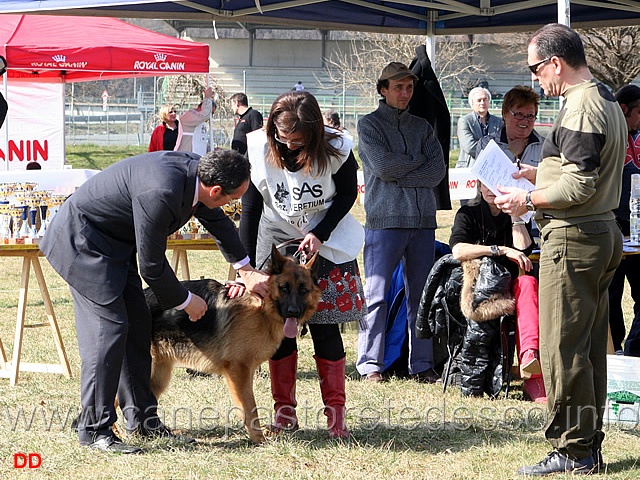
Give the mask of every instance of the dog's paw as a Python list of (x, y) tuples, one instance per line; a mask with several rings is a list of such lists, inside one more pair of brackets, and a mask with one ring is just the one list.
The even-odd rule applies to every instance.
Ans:
[(253, 443), (257, 445), (261, 444), (268, 440), (270, 435), (271, 435), (268, 429), (264, 427), (260, 429), (262, 430), (258, 430), (250, 432), (250, 438)]

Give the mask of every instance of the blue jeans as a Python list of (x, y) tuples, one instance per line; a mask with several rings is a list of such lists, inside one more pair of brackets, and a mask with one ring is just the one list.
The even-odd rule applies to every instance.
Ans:
[(402, 261), (407, 302), (407, 324), (409, 344), (409, 362), (408, 369), (410, 374), (420, 373), (433, 367), (432, 340), (417, 339), (415, 333), (416, 316), (420, 299), (426, 280), (434, 261), (435, 229), (392, 229), (370, 230), (366, 229), (365, 234), (364, 259), (365, 283), (364, 289), (368, 310), (366, 319), (359, 332), (357, 370), (362, 375), (385, 371), (384, 356), (385, 338), (388, 307), (385, 296), (390, 286), (393, 273), (398, 264)]

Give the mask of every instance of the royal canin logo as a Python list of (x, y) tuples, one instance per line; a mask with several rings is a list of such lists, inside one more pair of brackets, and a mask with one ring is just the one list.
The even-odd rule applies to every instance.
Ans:
[(185, 62), (173, 62), (167, 61), (168, 55), (164, 53), (155, 53), (153, 56), (155, 61), (142, 61), (144, 60), (134, 61), (133, 70), (156, 71), (185, 71)]
[(62, 54), (56, 54), (51, 57), (52, 62), (32, 62), (31, 67), (36, 69), (41, 68), (45, 68), (80, 69), (84, 69), (88, 67), (88, 62), (84, 61), (67, 61), (66, 55)]

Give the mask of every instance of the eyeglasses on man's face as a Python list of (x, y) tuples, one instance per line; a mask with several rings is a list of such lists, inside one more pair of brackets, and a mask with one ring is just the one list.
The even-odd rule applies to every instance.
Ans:
[(278, 136), (278, 132), (274, 134), (274, 139), (279, 143), (286, 145), (290, 145), (296, 147), (303, 147), (305, 144), (305, 142), (296, 141), (292, 141), (287, 139), (282, 139)]
[(537, 116), (536, 114), (528, 114), (526, 115), (520, 112), (514, 112), (511, 110), (509, 110), (510, 114), (516, 119), (521, 121), (524, 120), (531, 122), (535, 121), (535, 120)]
[(537, 75), (537, 73), (540, 67), (541, 66), (551, 60), (552, 57), (548, 57), (540, 61), (530, 65), (527, 65), (527, 67), (531, 72), (533, 75)]

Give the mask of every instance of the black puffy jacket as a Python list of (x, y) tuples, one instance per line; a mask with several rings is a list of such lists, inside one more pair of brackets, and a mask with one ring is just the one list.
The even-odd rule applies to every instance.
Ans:
[(416, 337), (426, 339), (433, 338), (434, 365), (441, 367), (452, 355), (453, 358), (449, 382), (460, 386), (464, 395), (481, 396), (484, 392), (493, 397), (501, 391), (502, 379), (500, 333), (500, 319), (480, 323), (466, 319), (460, 309), (460, 296), (463, 280), (463, 270), (460, 262), (448, 253), (435, 262), (426, 282), (421, 299), (416, 321)]
[(434, 352), (434, 363), (437, 367), (449, 358), (452, 348), (461, 343), (466, 327), (467, 322), (460, 308), (460, 296), (463, 274), (461, 264), (450, 254), (446, 254), (435, 262), (427, 279), (421, 298), (416, 320), (416, 334), (417, 338), (425, 339), (434, 338), (433, 344)]

